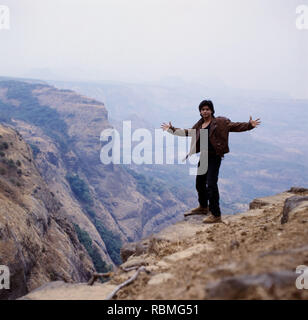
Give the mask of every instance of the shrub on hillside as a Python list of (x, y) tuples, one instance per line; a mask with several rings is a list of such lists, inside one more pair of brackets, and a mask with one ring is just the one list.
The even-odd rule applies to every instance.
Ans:
[(71, 189), (78, 200), (89, 206), (93, 206), (93, 200), (90, 194), (89, 189), (87, 185), (83, 179), (82, 179), (77, 175), (70, 175), (70, 174), (66, 176), (66, 178), (70, 185)]
[(104, 273), (110, 271), (110, 269), (106, 263), (107, 262), (103, 261), (96, 247), (94, 247), (91, 239), (89, 235), (86, 231), (81, 229), (77, 224), (74, 224), (75, 230), (76, 230), (77, 236), (81, 244), (84, 246), (92, 260), (95, 268), (97, 272), (101, 272)]
[(122, 242), (119, 235), (115, 234), (111, 231), (106, 228), (99, 220), (95, 219), (94, 223), (100, 235), (106, 246), (108, 253), (110, 257), (116, 265), (118, 265), (122, 263), (121, 257), (120, 254), (120, 250), (122, 246)]

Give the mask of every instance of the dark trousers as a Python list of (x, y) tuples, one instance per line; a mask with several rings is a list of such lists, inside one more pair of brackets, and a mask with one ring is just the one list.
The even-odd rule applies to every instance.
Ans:
[[(206, 173), (196, 176), (196, 187), (198, 194), (198, 199), (200, 206), (204, 207), (208, 207), (209, 203), (209, 209), (215, 217), (221, 215), (219, 204), (219, 199), (218, 180), (219, 170), (221, 163), (221, 157), (217, 155), (208, 155), (208, 169)], [(201, 165), (199, 160), (198, 167)]]

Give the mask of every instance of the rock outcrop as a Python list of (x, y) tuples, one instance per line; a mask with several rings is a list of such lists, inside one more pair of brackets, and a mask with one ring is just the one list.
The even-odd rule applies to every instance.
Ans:
[(156, 189), (151, 189), (153, 184), (145, 180), (143, 176), (120, 165), (103, 165), (100, 160), (100, 153), (102, 146), (100, 135), (103, 130), (111, 127), (108, 121), (108, 113), (103, 103), (80, 95), (70, 90), (60, 90), (46, 84), (27, 83), (22, 81), (0, 81), (0, 120), (17, 130), (30, 145), (34, 152), (36, 166), (46, 182), (49, 188), (62, 204), (68, 218), (88, 234), (91, 240), (96, 246), (100, 257), (109, 265), (121, 263), (119, 251), (121, 244), (128, 241), (136, 241), (179, 220), (182, 212), (188, 208), (187, 204), (167, 189), (163, 191), (156, 184)]
[[(254, 200), (252, 206), (256, 208), (240, 214), (223, 216), (223, 223), (208, 225), (202, 224), (203, 215), (190, 216), (152, 236), (142, 240), (139, 244), (127, 245), (122, 251), (126, 260), (114, 274), (110, 281), (93, 288), (91, 292), (95, 293), (95, 297), (105, 299), (114, 288), (134, 275), (137, 268), (144, 265), (148, 273), (141, 273), (135, 281), (128, 286), (121, 289), (116, 295), (114, 299), (270, 299), (308, 299), (308, 291), (296, 287), (296, 278), (300, 275), (295, 272), (298, 266), (308, 266), (308, 210), (307, 189), (300, 192), (294, 189), (273, 196)], [(301, 197), (300, 205), (292, 207), (292, 217), (283, 225), (281, 221), (285, 206), (294, 196)], [(58, 292), (45, 289), (45, 292), (26, 295), (25, 299), (45, 299), (57, 297)], [(74, 293), (74, 299), (87, 299), (82, 287), (78, 293)], [(70, 298), (70, 290), (65, 291), (62, 285), (58, 297)]]
[(0, 290), (0, 299), (15, 299), (38, 287), (47, 282), (61, 280), (67, 282), (83, 282), (88, 280), (94, 270), (92, 262), (84, 248), (80, 243), (72, 223), (67, 219), (67, 215), (62, 205), (55, 195), (48, 187), (38, 171), (33, 158), (31, 149), (23, 139), (19, 133), (8, 127), (0, 125), (0, 240), (0, 265), (5, 265), (9, 267), (10, 275), (10, 289)]

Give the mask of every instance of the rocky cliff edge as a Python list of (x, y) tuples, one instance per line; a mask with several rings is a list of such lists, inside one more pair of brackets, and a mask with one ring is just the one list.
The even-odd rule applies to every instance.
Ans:
[(55, 280), (62, 280), (66, 282), (79, 282), (86, 281), (94, 270), (93, 264), (84, 248), (80, 243), (72, 223), (66, 218), (67, 214), (63, 210), (61, 203), (57, 199), (55, 194), (51, 192), (39, 173), (34, 162), (31, 148), (26, 143), (18, 132), (8, 127), (0, 125), (0, 265), (8, 265), (10, 272), (10, 290), (4, 289), (0, 290), (0, 299), (15, 299), (31, 291), (45, 283)]
[(208, 225), (202, 224), (203, 215), (191, 216), (139, 242), (125, 245), (122, 249), (122, 256), (125, 261), (105, 284), (96, 282), (92, 287), (86, 283), (68, 284), (61, 282), (52, 282), (26, 295), (23, 299), (105, 299), (120, 284), (132, 277), (140, 266), (144, 266), (147, 272), (141, 272), (135, 281), (119, 290), (113, 299), (274, 299), (308, 299), (308, 290), (296, 288), (296, 278), (300, 275), (295, 272), (297, 266), (308, 265), (308, 189), (300, 188), (291, 188), (290, 190), (270, 197), (256, 199), (250, 203), (250, 209), (244, 213), (223, 216), (223, 223)]

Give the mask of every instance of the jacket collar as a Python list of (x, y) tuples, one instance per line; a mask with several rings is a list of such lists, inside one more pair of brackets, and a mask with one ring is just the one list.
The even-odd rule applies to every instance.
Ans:
[[(209, 132), (209, 136), (211, 136), (216, 128), (217, 126), (217, 121), (215, 117), (213, 118), (212, 119)], [(201, 128), (203, 123), (204, 123), (204, 119), (202, 117), (199, 121), (199, 124), (198, 129), (200, 129)]]

